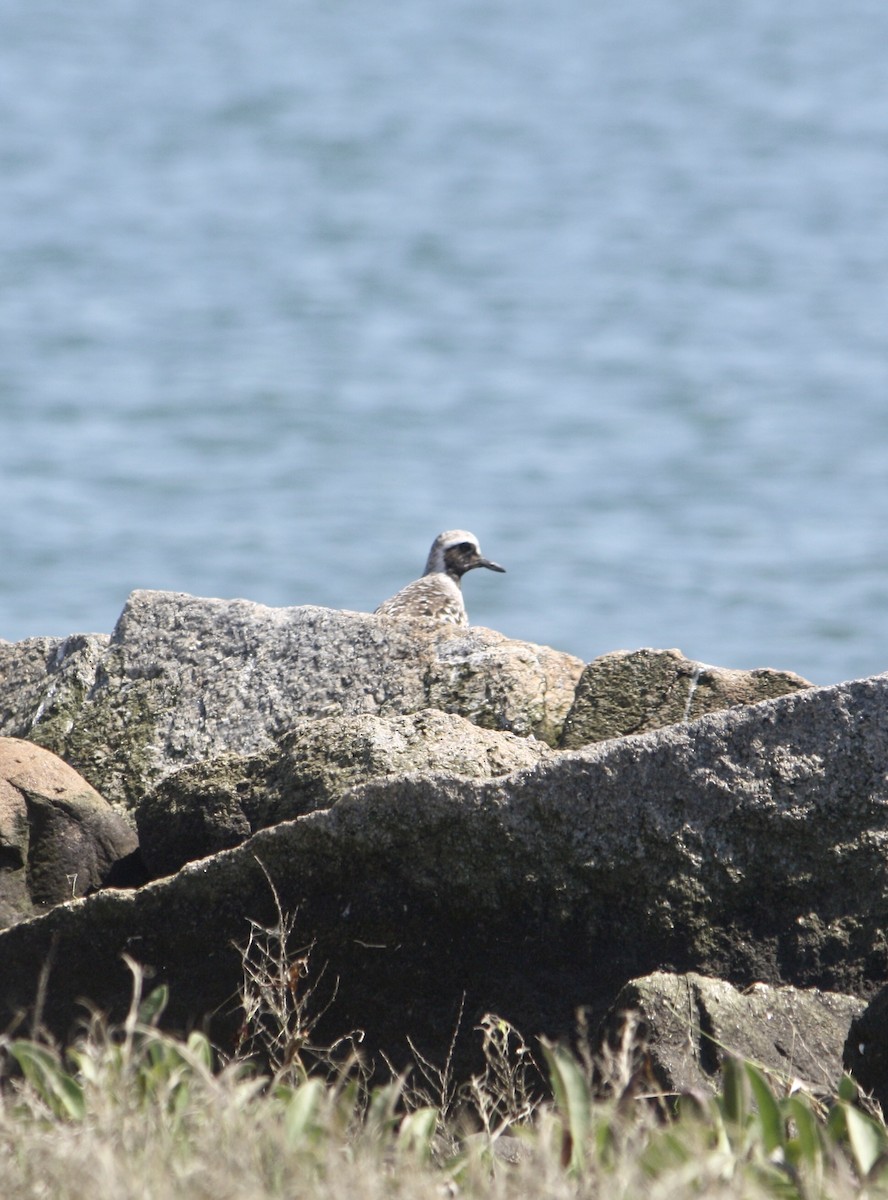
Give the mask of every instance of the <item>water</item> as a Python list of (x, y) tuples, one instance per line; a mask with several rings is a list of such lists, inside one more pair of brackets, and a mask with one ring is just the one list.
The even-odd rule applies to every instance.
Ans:
[(883, 78), (888, 9), (880, 0), (715, 6), (705, 1), (460, 0), (210, 3), (32, 0), (0, 11), (0, 637), (109, 630), (133, 587), (369, 610), (418, 572), (436, 532), (466, 526), (510, 573), (469, 575), (465, 592), (473, 621), (591, 658), (610, 649), (660, 645), (721, 666), (783, 666), (823, 684), (887, 669), (888, 553), (888, 99)]

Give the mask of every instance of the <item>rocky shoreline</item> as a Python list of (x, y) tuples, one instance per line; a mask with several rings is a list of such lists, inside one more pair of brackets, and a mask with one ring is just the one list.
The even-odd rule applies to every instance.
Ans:
[(863, 1087), (888, 1100), (888, 1042), (883, 1033), (888, 956), (888, 675), (820, 689), (787, 672), (729, 670), (690, 662), (675, 650), (618, 652), (590, 662), (479, 628), (444, 627), (313, 607), (282, 609), (160, 592), (135, 592), (112, 633), (0, 644), (0, 1029), (28, 1027), (35, 1014), (56, 1037), (68, 1037), (91, 1004), (117, 1020), (130, 1002), (129, 955), (170, 988), (170, 1027), (206, 1026), (223, 1047), (237, 1037), (242, 956), (252, 923), (274, 924), (279, 906), (295, 920), (293, 954), (308, 947), (326, 1009), (317, 1032), (332, 1038), (360, 1028), (366, 1054), (406, 1062), (409, 1038), (431, 1061), (443, 1061), (462, 1012), (456, 1067), (471, 1066), (474, 1025), (492, 1010), (531, 1036), (573, 1037), (579, 1009), (604, 1046), (629, 1010), (647, 1035), (646, 1062), (666, 1088), (711, 1087), (725, 1046), (824, 1089), (849, 1067)]

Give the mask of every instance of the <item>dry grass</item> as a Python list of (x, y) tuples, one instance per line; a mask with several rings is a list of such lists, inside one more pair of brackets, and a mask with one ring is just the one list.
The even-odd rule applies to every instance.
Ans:
[[(632, 1030), (607, 1063), (595, 1063), (543, 1042), (535, 1052), (506, 1021), (489, 1014), (476, 1030), (487, 1062), (483, 1073), (461, 1085), (452, 1077), (449, 1055), (440, 1066), (418, 1056), (414, 1071), (373, 1089), (362, 1067), (355, 1033), (328, 1047), (313, 1044), (308, 950), (290, 951), (294, 923), (281, 914), (274, 928), (253, 927), (244, 954), (242, 1056), (224, 1063), (199, 1033), (184, 1041), (166, 1035), (157, 1027), (165, 998), (161, 989), (142, 1000), (142, 974), (135, 963), (131, 1012), (119, 1030), (95, 1019), (77, 1044), (64, 1052), (45, 1041), (0, 1038), (0, 1192), (5, 1200), (187, 1200), (458, 1200), (685, 1200), (693, 1196), (731, 1199), (888, 1197), (888, 1135), (880, 1119), (860, 1106), (849, 1080), (829, 1107), (806, 1096), (790, 1095), (751, 1064), (727, 1061), (721, 1096), (655, 1104), (634, 1089)], [(260, 1072), (248, 1057), (256, 1050), (266, 1065)], [(539, 1102), (541, 1079), (553, 1098)]]

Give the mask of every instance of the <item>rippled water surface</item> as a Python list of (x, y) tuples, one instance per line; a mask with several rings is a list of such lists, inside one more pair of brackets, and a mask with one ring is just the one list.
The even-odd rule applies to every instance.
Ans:
[(719, 6), (697, 0), (435, 2), (266, 0), (262, 3), (95, 0), (85, 7), (35, 0), (0, 14), (0, 638), (111, 629), (130, 589), (146, 587), (369, 610), (419, 571), (438, 530), (466, 526), (510, 573), (469, 575), (465, 590), (473, 621), (590, 657), (612, 649), (654, 644), (725, 666), (785, 666), (823, 683), (888, 669), (888, 83), (888, 6), (874, 0)]

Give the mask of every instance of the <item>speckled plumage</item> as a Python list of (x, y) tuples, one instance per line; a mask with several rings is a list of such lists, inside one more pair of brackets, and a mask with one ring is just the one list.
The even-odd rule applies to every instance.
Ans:
[(467, 571), (482, 566), (498, 572), (504, 572), (504, 568), (481, 556), (477, 538), (466, 530), (451, 530), (440, 534), (432, 544), (423, 576), (407, 585), (375, 610), (377, 615), (432, 621), (445, 624), (469, 625), (461, 588), (461, 578)]

